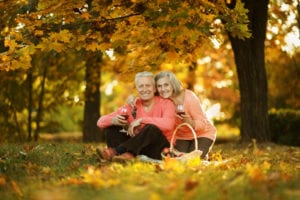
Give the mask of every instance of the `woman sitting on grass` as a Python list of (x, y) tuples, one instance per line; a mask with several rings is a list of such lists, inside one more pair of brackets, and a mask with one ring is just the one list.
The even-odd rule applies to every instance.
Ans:
[[(168, 71), (162, 71), (155, 76), (155, 81), (157, 90), (160, 96), (164, 98), (168, 98), (172, 100), (176, 106), (180, 105), (183, 109), (179, 114), (177, 110), (176, 126), (184, 122), (185, 122), (191, 125), (195, 131), (197, 135), (198, 149), (202, 151), (201, 159), (208, 159), (208, 155), (215, 141), (216, 137), (216, 129), (208, 119), (201, 107), (200, 100), (193, 91), (183, 88), (181, 83), (172, 72)], [(177, 130), (176, 137), (176, 143), (175, 148), (182, 152), (190, 152), (194, 150), (195, 146), (195, 141), (193, 135), (188, 127), (184, 126)]]

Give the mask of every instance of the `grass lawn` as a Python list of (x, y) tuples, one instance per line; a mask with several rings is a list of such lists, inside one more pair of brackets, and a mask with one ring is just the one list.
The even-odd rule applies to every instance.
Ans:
[(272, 144), (258, 144), (254, 142), (247, 145), (241, 145), (236, 143), (216, 144), (211, 153), (209, 163), (197, 159), (184, 163), (172, 160), (166, 160), (160, 164), (146, 163), (138, 160), (127, 164), (100, 162), (95, 153), (96, 144), (68, 143), (13, 144), (1, 144), (0, 149), (0, 199), (7, 200), (13, 199), (54, 200), (69, 200), (125, 199), (136, 200), (145, 199), (154, 200), (167, 199), (194, 200), (201, 199), (214, 200), (251, 199), (293, 200), (300, 199), (300, 147), (291, 147)]

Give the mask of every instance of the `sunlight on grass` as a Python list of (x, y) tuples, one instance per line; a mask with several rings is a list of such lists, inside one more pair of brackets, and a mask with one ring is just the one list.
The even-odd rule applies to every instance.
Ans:
[(216, 126), (215, 124), (217, 131), (217, 141), (237, 141), (240, 137), (240, 130), (236, 127), (231, 126), (228, 124), (217, 124)]
[(210, 155), (210, 161), (204, 161), (197, 158), (183, 163), (173, 159), (167, 159), (160, 163), (148, 163), (138, 160), (124, 164), (119, 163), (99, 162), (95, 152), (96, 144), (59, 143), (43, 144), (26, 144), (20, 145), (12, 144), (0, 146), (0, 199), (57, 199), (61, 200), (110, 199), (147, 199), (151, 200), (170, 199), (271, 199), (299, 199), (300, 195), (299, 177), (300, 165), (300, 147), (281, 146), (272, 144), (258, 144), (254, 142), (247, 145), (242, 145), (235, 143), (231, 143), (216, 145)]

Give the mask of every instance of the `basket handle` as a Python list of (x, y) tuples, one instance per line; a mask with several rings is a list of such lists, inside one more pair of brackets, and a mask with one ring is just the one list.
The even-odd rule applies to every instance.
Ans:
[(187, 126), (192, 132), (194, 137), (195, 143), (195, 150), (198, 150), (198, 143), (197, 136), (192, 126), (189, 124), (185, 122), (180, 124), (175, 128), (175, 129), (171, 138), (170, 145), (170, 151), (173, 151), (174, 149), (174, 144), (173, 146), (174, 142), (175, 136), (179, 128), (181, 128), (183, 126)]

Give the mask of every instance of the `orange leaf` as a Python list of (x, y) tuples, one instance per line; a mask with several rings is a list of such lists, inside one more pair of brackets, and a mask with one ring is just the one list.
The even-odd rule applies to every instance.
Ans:
[(17, 183), (15, 181), (11, 181), (11, 185), (13, 190), (17, 195), (22, 196), (23, 195), (21, 190)]
[(5, 177), (0, 177), (0, 187), (5, 185), (6, 184), (6, 180)]
[(81, 17), (83, 17), (85, 19), (89, 19), (90, 17), (89, 13), (85, 12), (83, 13), (82, 13)]

